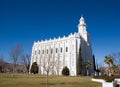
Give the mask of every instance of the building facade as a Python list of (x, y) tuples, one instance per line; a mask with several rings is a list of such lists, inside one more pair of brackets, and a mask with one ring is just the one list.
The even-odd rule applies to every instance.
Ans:
[(39, 73), (42, 74), (47, 74), (45, 73), (49, 72), (49, 74), (60, 75), (62, 74), (62, 69), (66, 66), (68, 67), (70, 71), (70, 75), (73, 76), (77, 76), (77, 66), (79, 51), (79, 50), (81, 46), (82, 62), (82, 74), (86, 74), (85, 62), (88, 61), (90, 61), (92, 64), (91, 69), (90, 67), (90, 72), (92, 73), (94, 72), (93, 68), (93, 61), (92, 50), (90, 41), (90, 37), (86, 29), (87, 28), (86, 25), (85, 21), (83, 17), (81, 17), (79, 21), (78, 28), (78, 32), (73, 34), (71, 34), (66, 37), (65, 36), (61, 38), (60, 37), (56, 39), (56, 38), (43, 41), (34, 42), (32, 49), (31, 60), (31, 66), (33, 62), (37, 62), (37, 63), (39, 67)]

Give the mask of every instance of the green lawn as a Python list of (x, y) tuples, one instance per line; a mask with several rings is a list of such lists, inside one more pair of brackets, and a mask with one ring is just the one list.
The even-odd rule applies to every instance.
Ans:
[(0, 74), (0, 87), (102, 87), (100, 83), (93, 82), (91, 81), (91, 77), (84, 77), (86, 76), (82, 77), (73, 77), (57, 76), (49, 76), (49, 81), (48, 79), (49, 84), (47, 85), (45, 84), (46, 80), (46, 77), (43, 75), (33, 75), (19, 74), (15, 75), (14, 79), (12, 76), (12, 74)]

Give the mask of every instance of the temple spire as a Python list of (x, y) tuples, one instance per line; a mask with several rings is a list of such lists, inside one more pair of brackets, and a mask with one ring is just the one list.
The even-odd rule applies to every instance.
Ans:
[(86, 31), (86, 24), (83, 16), (81, 14), (81, 17), (79, 21), (78, 28), (79, 33), (85, 31)]
[(85, 39), (86, 42), (87, 40), (87, 36), (86, 25), (84, 17), (81, 15), (81, 17), (79, 21), (78, 28), (78, 32), (80, 33), (81, 37)]
[(81, 17), (83, 17), (83, 14), (81, 14)]

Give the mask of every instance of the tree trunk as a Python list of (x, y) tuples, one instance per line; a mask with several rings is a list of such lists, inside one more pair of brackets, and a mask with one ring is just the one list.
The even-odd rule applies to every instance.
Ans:
[(14, 78), (15, 77), (16, 69), (16, 64), (13, 64), (13, 73), (12, 77)]
[(108, 75), (111, 76), (110, 64), (108, 66)]
[(89, 76), (89, 69), (87, 69), (87, 76)]
[(48, 74), (49, 72), (47, 70), (46, 80), (46, 84), (48, 84)]

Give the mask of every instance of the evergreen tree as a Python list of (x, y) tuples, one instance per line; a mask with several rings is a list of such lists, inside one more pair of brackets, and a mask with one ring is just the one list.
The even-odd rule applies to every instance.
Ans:
[(77, 69), (77, 75), (81, 75), (82, 73), (82, 57), (81, 48), (80, 46), (78, 58)]
[(95, 55), (93, 55), (93, 61), (94, 71), (96, 71), (96, 67), (95, 60)]
[(68, 76), (69, 76), (69, 68), (68, 70), (67, 66), (63, 68), (62, 73), (63, 75)]
[(38, 66), (36, 62), (32, 62), (34, 63), (32, 64), (30, 72), (34, 74), (38, 73)]

